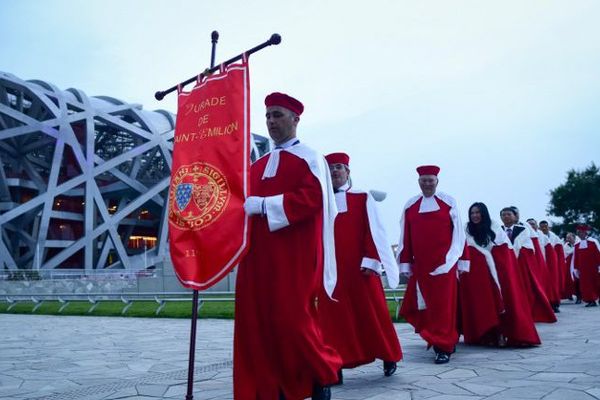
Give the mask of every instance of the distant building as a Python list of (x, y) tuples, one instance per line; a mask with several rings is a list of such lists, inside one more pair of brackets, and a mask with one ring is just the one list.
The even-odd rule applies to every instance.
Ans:
[[(167, 196), (172, 158), (175, 115), (164, 110), (146, 111), (138, 104), (131, 104), (106, 96), (88, 97), (79, 89), (60, 90), (51, 84), (38, 80), (24, 81), (11, 74), (0, 72), (0, 269), (50, 269), (63, 268), (94, 269), (117, 268), (135, 271), (151, 267), (168, 259), (167, 230)], [(263, 137), (254, 134), (253, 159), (269, 150), (269, 141)]]

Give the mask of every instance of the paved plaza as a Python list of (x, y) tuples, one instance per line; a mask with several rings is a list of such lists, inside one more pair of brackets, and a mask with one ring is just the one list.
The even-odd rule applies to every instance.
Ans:
[[(184, 399), (186, 390), (189, 320), (160, 319), (11, 315), (0, 314), (0, 399), (70, 399), (77, 400), (122, 399), (127, 400)], [(395, 376), (384, 378), (380, 362), (345, 372), (345, 384), (332, 389), (332, 399), (406, 400), (413, 399), (447, 400), (488, 399), (526, 399), (567, 400), (600, 399), (600, 308), (587, 308), (569, 303), (562, 306), (557, 324), (537, 324), (543, 343), (541, 347), (529, 349), (499, 349), (459, 345), (449, 365), (438, 366), (433, 364), (433, 353), (425, 351), (425, 345), (407, 324), (396, 324), (405, 356)], [(194, 399), (232, 399), (232, 342), (233, 322), (224, 320), (199, 320)]]

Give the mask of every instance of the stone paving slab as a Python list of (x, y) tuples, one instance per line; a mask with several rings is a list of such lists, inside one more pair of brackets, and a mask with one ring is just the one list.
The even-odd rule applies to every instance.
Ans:
[[(0, 400), (117, 400), (184, 399), (186, 392), (189, 320), (97, 317), (40, 316), (0, 314)], [(405, 357), (394, 376), (384, 378), (380, 361), (344, 372), (344, 385), (333, 387), (333, 399), (348, 400), (419, 400), (533, 399), (558, 400), (600, 399), (600, 309), (566, 303), (561, 308), (558, 324), (537, 324), (543, 343), (541, 347), (525, 349), (501, 349), (459, 345), (449, 365), (433, 365), (433, 352), (425, 350), (425, 345), (408, 324), (396, 324)], [(224, 320), (199, 320), (194, 400), (232, 399), (232, 344), (233, 322)]]

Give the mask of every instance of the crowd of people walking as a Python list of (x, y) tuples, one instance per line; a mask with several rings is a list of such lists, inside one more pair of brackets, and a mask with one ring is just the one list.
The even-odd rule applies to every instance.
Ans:
[(402, 274), (408, 279), (400, 313), (435, 353), (434, 362), (441, 365), (450, 362), (461, 334), (466, 345), (527, 347), (542, 345), (535, 322), (554, 323), (562, 300), (575, 298), (589, 307), (596, 307), (600, 291), (600, 244), (589, 236), (590, 227), (584, 224), (577, 227), (577, 236), (569, 234), (564, 241), (550, 231), (548, 222), (529, 219), (523, 224), (516, 206), (508, 206), (499, 211), (500, 222), (494, 221), (486, 204), (479, 202), (470, 205), (465, 225), (454, 197), (437, 190), (440, 167), (426, 164), (417, 168), (420, 193), (407, 201), (400, 214), (400, 234), (397, 255), (393, 255), (372, 195), (352, 186), (349, 155), (339, 152), (323, 157), (300, 141), (295, 132), (304, 108), (300, 101), (282, 93), (273, 93), (265, 98), (267, 128), (276, 148), (255, 162), (251, 169), (251, 194), (243, 206), (251, 222), (250, 250), (240, 265), (237, 279), (234, 342), (234, 397), (239, 400), (296, 400), (310, 397), (314, 400), (331, 399), (330, 385), (343, 384), (343, 370), (382, 359), (384, 376), (393, 375), (402, 356), (402, 349), (388, 310), (381, 278), (384, 273), (389, 287), (396, 288)]

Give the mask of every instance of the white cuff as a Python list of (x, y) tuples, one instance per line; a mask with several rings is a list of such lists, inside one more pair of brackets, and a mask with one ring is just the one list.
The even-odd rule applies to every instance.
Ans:
[(410, 263), (399, 263), (399, 272), (402, 273), (411, 273), (411, 270), (412, 268)]
[(458, 260), (458, 263), (457, 268), (459, 272), (469, 272), (470, 270), (470, 261), (468, 260)]
[(381, 264), (378, 260), (366, 257), (363, 257), (363, 258), (361, 262), (361, 267), (369, 269), (375, 272), (380, 276), (382, 271)]
[(283, 205), (283, 194), (278, 195), (265, 197), (264, 201), (266, 214), (268, 222), (269, 230), (273, 232), (290, 225), (285, 213)]

